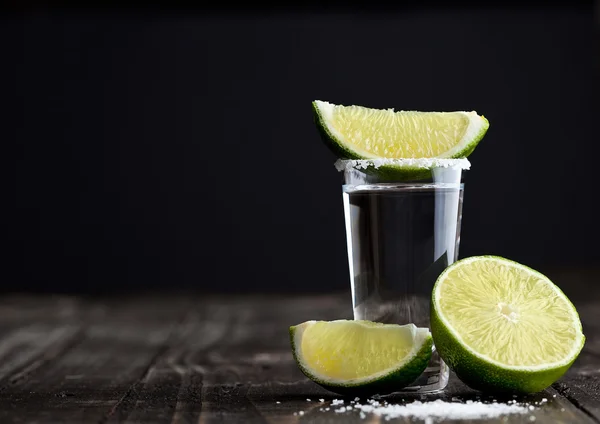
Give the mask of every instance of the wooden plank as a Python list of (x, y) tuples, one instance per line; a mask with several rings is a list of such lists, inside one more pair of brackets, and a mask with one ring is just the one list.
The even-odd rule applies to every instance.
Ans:
[(0, 301), (0, 390), (4, 390), (8, 386), (25, 377), (39, 367), (50, 361), (75, 344), (80, 339), (85, 324), (85, 320), (91, 311), (83, 306), (81, 301), (74, 298), (59, 296), (53, 296), (43, 299), (33, 297), (15, 296), (4, 296)]
[[(288, 385), (274, 384), (269, 387), (259, 386), (254, 387), (253, 401), (269, 423), (280, 423), (291, 422), (295, 420), (318, 423), (344, 423), (389, 422), (367, 413), (366, 419), (362, 419), (358, 412), (335, 413), (331, 403), (333, 399), (342, 399), (342, 397), (323, 391), (320, 387), (313, 387), (311, 383)], [(549, 423), (594, 423), (592, 419), (582, 412), (578, 410), (566, 399), (552, 389), (535, 395), (503, 398), (483, 395), (464, 386), (454, 375), (449, 385), (443, 393), (423, 396), (399, 394), (384, 397), (389, 403), (402, 405), (417, 401), (429, 401), (440, 399), (449, 402), (479, 401), (493, 404), (494, 399), (499, 402), (506, 402), (515, 400), (520, 403), (531, 404), (535, 406), (536, 410), (524, 415), (511, 415), (498, 419), (454, 420), (450, 422), (466, 424), (471, 423), (517, 423), (530, 422), (532, 416), (536, 422)], [(398, 418), (389, 420), (390, 423), (411, 422), (415, 421), (408, 418), (402, 419)], [(330, 411), (321, 411), (322, 408), (330, 408)], [(303, 412), (302, 417), (293, 414)], [(312, 401), (307, 403), (305, 396)], [(346, 404), (352, 399), (348, 397)], [(541, 402), (545, 398), (548, 402)], [(319, 399), (325, 400), (322, 404)]]
[[(203, 399), (203, 410), (199, 423), (232, 422), (244, 422), (267, 423), (278, 419), (282, 416), (272, 411), (277, 406), (275, 397), (267, 395), (267, 403), (261, 402), (266, 390), (272, 390), (273, 386), (292, 388), (294, 398), (284, 400), (289, 408), (300, 402), (307, 402), (302, 389), (308, 386), (315, 395), (313, 383), (307, 385), (305, 379), (297, 374), (298, 370), (291, 357), (288, 330), (289, 326), (311, 319), (331, 319), (349, 316), (348, 304), (338, 296), (319, 297), (281, 298), (276, 297), (224, 299), (219, 302), (220, 307), (231, 312), (232, 316), (226, 338), (209, 349), (196, 350), (189, 357), (191, 363), (205, 369), (205, 389)], [(284, 421), (295, 420), (291, 408)]]
[(178, 326), (178, 330), (171, 339), (168, 347), (154, 362), (139, 386), (118, 409), (118, 414), (114, 414), (109, 418), (108, 423), (147, 423), (151, 424), (176, 423), (196, 423), (203, 405), (202, 400), (203, 376), (201, 367), (189, 366), (186, 358), (191, 349), (202, 349), (220, 341), (229, 325), (230, 315), (227, 311), (198, 301), (194, 308)]
[[(256, 383), (269, 381), (264, 369), (267, 366), (277, 367), (286, 356), (280, 342), (282, 339), (287, 341), (287, 326), (283, 325), (278, 329), (271, 325), (262, 326), (263, 320), (259, 318), (262, 314), (272, 315), (277, 313), (282, 305), (288, 305), (291, 310), (296, 309), (298, 305), (291, 305), (287, 302), (270, 302), (255, 298), (251, 302), (229, 301), (226, 309), (233, 312), (229, 327), (226, 331), (227, 335), (220, 344), (214, 346), (210, 349), (196, 350), (190, 357), (192, 363), (205, 369), (205, 390), (203, 394), (203, 410), (199, 423), (206, 424), (221, 422), (239, 422), (266, 423), (267, 420), (262, 411), (257, 408), (251, 398), (250, 393)], [(285, 312), (278, 317), (286, 317)]]
[[(199, 423), (227, 422), (288, 423), (302, 422), (343, 423), (366, 422), (355, 412), (339, 414), (334, 412), (330, 405), (332, 400), (340, 397), (321, 388), (307, 379), (300, 373), (291, 356), (287, 330), (288, 326), (310, 319), (323, 319), (348, 318), (351, 312), (345, 295), (284, 299), (271, 297), (259, 298), (230, 298), (210, 300), (212, 321), (208, 316), (209, 323), (196, 322), (199, 327), (210, 328), (213, 332), (209, 342), (185, 343), (171, 352), (169, 361), (181, 370), (195, 369), (203, 373), (202, 408)], [(538, 422), (559, 423), (593, 423), (590, 418), (555, 391), (551, 389), (543, 393), (516, 400), (525, 402), (540, 403), (544, 397), (547, 401), (525, 416), (508, 416), (504, 422), (523, 422), (533, 416)], [(482, 395), (467, 388), (455, 377), (445, 393), (426, 397), (427, 399), (462, 400), (478, 400)], [(400, 403), (423, 399), (415, 395), (392, 398)], [(152, 418), (138, 413), (131, 416), (131, 422), (145, 422), (141, 418)], [(383, 422), (379, 417), (369, 416), (367, 422)], [(500, 420), (478, 420), (477, 423), (496, 423)], [(389, 422), (410, 422), (406, 419), (396, 419)], [(329, 406), (329, 411), (319, 410)]]
[(121, 412), (121, 405), (136, 388), (144, 377), (152, 363), (168, 345), (168, 341), (184, 314), (189, 301), (184, 298), (164, 300), (147, 299), (96, 304), (97, 312), (84, 331), (78, 343), (43, 366), (12, 384), (9, 389), (0, 392), (0, 423), (22, 422), (102, 422)]
[[(310, 319), (326, 319), (347, 318), (351, 317), (350, 298), (345, 294), (328, 296), (281, 297), (275, 296), (214, 297), (198, 299), (180, 297), (133, 299), (87, 304), (84, 309), (91, 310), (89, 322), (76, 342), (21, 377), (14, 379), (15, 369), (8, 370), (8, 382), (0, 393), (0, 423), (84, 422), (89, 423), (215, 423), (219, 422), (262, 423), (378, 423), (387, 421), (371, 415), (362, 420), (356, 412), (337, 414), (331, 409), (330, 402), (339, 396), (326, 391), (304, 377), (293, 361), (289, 345), (288, 326)], [(576, 392), (572, 397), (559, 385), (543, 393), (516, 399), (532, 403), (548, 400), (530, 414), (509, 416), (504, 420), (477, 420), (476, 423), (525, 423), (533, 416), (539, 423), (593, 423), (595, 399)], [(600, 330), (595, 328), (588, 331), (588, 343), (573, 377), (582, 379), (588, 372), (593, 383), (598, 381), (594, 370), (598, 363), (593, 347)], [(429, 400), (439, 398), (449, 401), (493, 400), (465, 387), (458, 379), (453, 378), (445, 393), (424, 397)], [(35, 313), (36, 308), (45, 309), (42, 302), (36, 307), (24, 308), (29, 317), (22, 324), (36, 331), (21, 339), (31, 341), (43, 332), (42, 314)], [(8, 306), (7, 320), (0, 319), (0, 328), (18, 328), (18, 302)], [(422, 399), (419, 395), (389, 397), (392, 401), (404, 403)], [(571, 390), (590, 391), (590, 385), (573, 386), (573, 380), (566, 378), (563, 383)], [(65, 315), (61, 325), (73, 324), (80, 312)], [(8, 338), (0, 338), (0, 356), (3, 344), (18, 346)], [(582, 319), (594, 311), (582, 308)], [(580, 411), (570, 400), (581, 400)], [(407, 418), (389, 422), (411, 422)], [(329, 405), (330, 411), (319, 410)]]
[[(276, 373), (283, 368), (295, 370), (295, 365), (290, 363), (287, 327), (298, 322), (290, 321), (283, 325), (279, 323), (291, 310), (296, 318), (305, 319), (315, 318), (314, 307), (319, 307), (325, 312), (321, 319), (330, 319), (336, 315), (336, 309), (341, 303), (337, 296), (326, 298), (305, 298), (283, 301), (277, 298), (263, 299), (259, 297), (215, 298), (203, 299), (179, 326), (179, 331), (171, 340), (168, 349), (156, 360), (143, 380), (118, 408), (119, 414), (113, 414), (107, 422), (142, 423), (160, 424), (167, 423), (207, 423), (225, 422), (266, 423), (266, 419), (250, 397), (256, 380), (269, 384), (271, 377), (263, 372), (268, 368), (275, 367), (272, 371)], [(271, 325), (263, 326), (264, 321), (270, 321)]]
[[(347, 423), (364, 422), (357, 412), (335, 413), (330, 406), (331, 399), (340, 397), (326, 391), (305, 378), (297, 368), (291, 356), (287, 331), (287, 325), (301, 322), (307, 319), (332, 319), (350, 316), (349, 303), (342, 297), (335, 298), (275, 299), (240, 303), (235, 305), (230, 302), (228, 309), (237, 311), (239, 318), (233, 326), (234, 334), (224, 342), (193, 356), (194, 363), (208, 369), (212, 384), (230, 387), (236, 384), (242, 386), (233, 392), (237, 396), (245, 396), (251, 400), (255, 408), (267, 422), (308, 422), (325, 423), (342, 422)], [(531, 404), (540, 403), (530, 414), (508, 416), (504, 422), (515, 423), (534, 418), (537, 422), (552, 423), (594, 423), (592, 419), (551, 388), (541, 393), (516, 399)], [(425, 399), (463, 400), (485, 400), (491, 402), (492, 398), (485, 398), (479, 393), (469, 389), (455, 377), (446, 391), (438, 395), (429, 395)], [(228, 398), (227, 412), (221, 412), (221, 417), (240, 422), (246, 404), (233, 402)], [(403, 403), (422, 399), (422, 396), (405, 395), (390, 398)], [(202, 417), (216, 418), (211, 414), (211, 405), (204, 403)], [(501, 420), (477, 420), (478, 423), (497, 423)], [(330, 411), (319, 410), (328, 405)], [(409, 422), (397, 419), (389, 422)], [(371, 415), (370, 420), (380, 420)], [(322, 405), (317, 399), (325, 399)], [(248, 392), (242, 391), (247, 386)], [(303, 415), (294, 414), (302, 411)]]
[(579, 357), (565, 377), (553, 386), (559, 392), (579, 408), (600, 422), (600, 310), (599, 299), (590, 298), (586, 301), (580, 299), (578, 309), (584, 328), (584, 333), (587, 339), (584, 348)]
[(41, 320), (72, 320), (79, 316), (86, 309), (83, 305), (85, 302), (80, 298), (71, 296), (53, 295), (40, 296), (18, 295), (4, 295), (0, 297), (0, 326), (15, 324), (19, 325), (25, 323), (37, 323)]

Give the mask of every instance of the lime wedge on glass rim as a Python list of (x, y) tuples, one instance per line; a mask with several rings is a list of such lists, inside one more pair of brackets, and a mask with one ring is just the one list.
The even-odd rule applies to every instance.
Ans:
[(464, 383), (475, 389), (490, 392), (531, 393), (541, 391), (553, 383), (565, 373), (579, 355), (585, 341), (580, 320), (575, 308), (564, 293), (544, 275), (519, 263), (495, 256), (473, 256), (454, 263), (441, 274), (433, 288), (431, 314), (431, 326), (436, 348), (442, 358)]
[(377, 323), (363, 320), (337, 320), (335, 321), (309, 321), (290, 327), (290, 337), (293, 355), (299, 368), (307, 377), (328, 390), (345, 395), (361, 395), (365, 396), (391, 393), (408, 385), (418, 378), (426, 368), (431, 358), (433, 341), (429, 329), (417, 327), (413, 324), (403, 325)]
[(440, 112), (396, 111), (392, 109), (374, 109), (356, 105), (350, 106), (338, 105), (323, 101), (316, 100), (312, 102), (315, 123), (325, 145), (340, 159), (350, 159), (369, 160), (386, 158), (387, 162), (367, 167), (365, 172), (375, 173), (392, 177), (420, 177), (423, 165), (418, 161), (412, 163), (406, 159), (433, 158), (443, 159), (465, 158), (471, 154), (488, 130), (489, 126), (487, 119), (473, 111)]

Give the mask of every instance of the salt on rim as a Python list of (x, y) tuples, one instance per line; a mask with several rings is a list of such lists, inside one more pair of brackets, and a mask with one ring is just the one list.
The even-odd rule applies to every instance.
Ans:
[(471, 165), (470, 161), (466, 158), (451, 159), (441, 158), (405, 158), (401, 159), (385, 158), (377, 158), (375, 159), (339, 159), (335, 162), (335, 166), (338, 171), (347, 171), (353, 169), (364, 169), (372, 165), (376, 169), (385, 165), (392, 165), (401, 168), (416, 168), (421, 169), (442, 168), (454, 167), (463, 170), (469, 170)]

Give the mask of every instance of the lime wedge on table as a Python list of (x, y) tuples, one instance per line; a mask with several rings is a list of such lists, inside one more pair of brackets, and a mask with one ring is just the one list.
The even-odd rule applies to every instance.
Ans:
[(431, 320), (432, 331), (437, 351), (444, 360), (466, 384), (475, 389), (496, 392), (530, 393), (540, 391), (552, 384), (565, 373), (580, 353), (585, 341), (580, 320), (575, 308), (563, 292), (544, 275), (516, 262), (493, 256), (475, 256), (458, 261), (449, 267), (440, 275), (433, 289)]
[(419, 328), (412, 324), (404, 325), (384, 324), (367, 321), (337, 320), (335, 321), (308, 321), (290, 328), (290, 337), (294, 357), (299, 367), (306, 376), (327, 389), (337, 393), (366, 395), (391, 393), (413, 382), (426, 368), (432, 353), (432, 338), (428, 328)]
[(316, 124), (326, 145), (341, 159), (407, 158), (456, 158), (467, 157), (474, 149), (485, 134), (489, 126), (488, 120), (474, 112), (437, 112), (395, 111), (391, 109), (375, 109), (359, 106), (343, 106), (317, 100), (312, 103)]

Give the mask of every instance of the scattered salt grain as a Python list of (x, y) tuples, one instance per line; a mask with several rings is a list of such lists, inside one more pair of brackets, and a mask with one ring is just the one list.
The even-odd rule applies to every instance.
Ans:
[(361, 411), (359, 415), (361, 419), (362, 419), (366, 418), (366, 414), (365, 413)]
[(561, 408), (561, 412), (564, 412), (566, 410), (563, 408)]
[(301, 416), (304, 415), (304, 411), (299, 411), (299, 415)]
[(306, 400), (307, 402), (311, 402), (311, 399), (307, 398)]
[(545, 403), (549, 400), (547, 398), (542, 398), (541, 403)]
[(532, 405), (529, 405), (528, 409), (529, 407), (529, 410), (533, 410), (536, 408)]
[(340, 405), (344, 404), (344, 400), (342, 399), (334, 399), (333, 398), (332, 403), (333, 406)]
[(536, 420), (536, 417), (534, 416), (530, 416), (529, 418), (529, 422), (530, 421), (532, 422)]
[[(491, 403), (487, 404), (482, 402), (469, 400), (464, 403), (448, 402), (444, 401), (438, 400), (427, 402), (416, 401), (405, 405), (397, 405), (393, 404), (382, 406), (378, 401), (368, 400), (366, 404), (354, 406), (363, 413), (372, 413), (383, 418), (385, 421), (400, 417), (409, 417), (433, 421), (435, 418), (447, 420), (458, 419), (469, 419), (496, 418), (510, 414), (523, 414), (529, 411), (527, 408), (521, 405), (500, 403)], [(344, 411), (336, 410), (336, 412), (345, 412), (345, 407)]]
[(356, 402), (360, 401), (360, 398), (359, 397), (355, 397), (354, 400)]
[(318, 400), (320, 401), (319, 402), (323, 403), (324, 402), (326, 401), (322, 398)]
[(555, 394), (554, 393), (553, 398), (556, 398), (558, 396)]
[(276, 404), (281, 404), (281, 402), (280, 401), (276, 401)]

